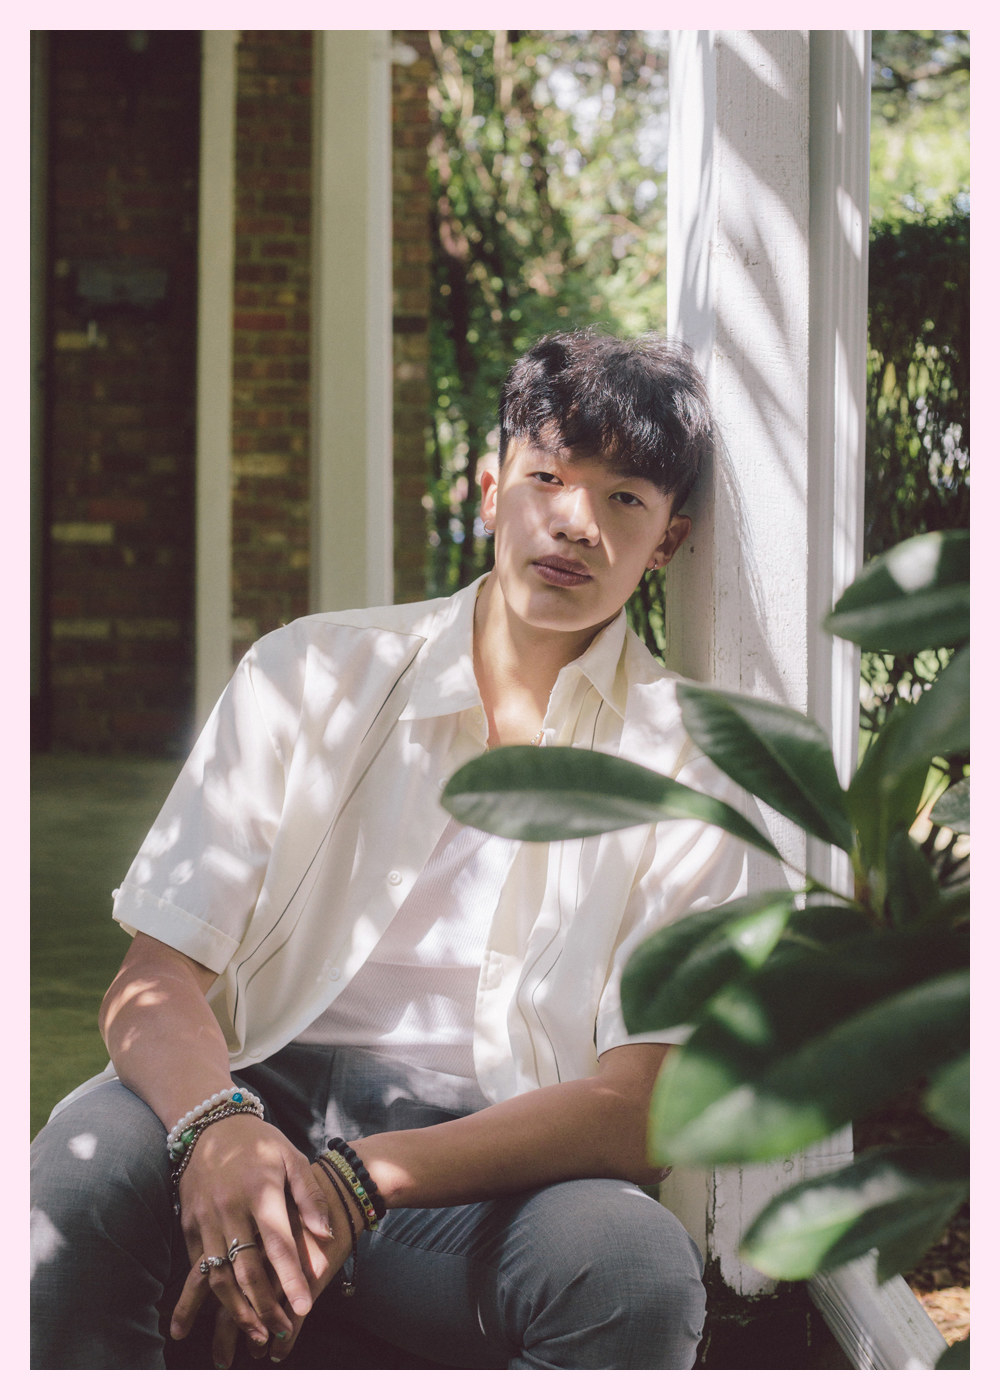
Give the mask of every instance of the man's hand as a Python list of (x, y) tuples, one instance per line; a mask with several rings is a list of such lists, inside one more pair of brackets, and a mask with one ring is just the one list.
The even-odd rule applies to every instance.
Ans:
[[(313, 1302), (337, 1275), (352, 1252), (352, 1237), (343, 1210), (333, 1198), (335, 1190), (320, 1167), (313, 1165), (310, 1169), (318, 1189), (327, 1200), (333, 1232), (311, 1230), (305, 1225), (301, 1216), (293, 1208), (291, 1223), (301, 1269), (309, 1284), (311, 1298)], [(250, 1354), (258, 1360), (267, 1355), (272, 1362), (278, 1363), (286, 1359), (298, 1338), (305, 1316), (297, 1313), (292, 1318), (288, 1329), (260, 1342), (244, 1328)], [(232, 1364), (241, 1329), (231, 1312), (220, 1309), (214, 1332), (212, 1352), (214, 1366), (227, 1370)], [(359, 1232), (365, 1227), (360, 1212), (354, 1209), (355, 1230)], [(277, 1292), (281, 1288), (272, 1272), (271, 1281)], [(252, 1251), (241, 1251), (238, 1260)]]
[[(331, 1243), (332, 1214), (326, 1193), (306, 1158), (275, 1128), (249, 1115), (234, 1115), (208, 1127), (197, 1142), (180, 1184), (181, 1219), (192, 1268), (171, 1319), (171, 1337), (185, 1338), (210, 1290), (234, 1325), (260, 1347), (266, 1346), (270, 1336), (292, 1335), (312, 1304), (316, 1279), (306, 1271), (318, 1256), (315, 1247), (302, 1254), (301, 1237)], [(227, 1255), (234, 1241), (257, 1244), (257, 1248), (240, 1250), (230, 1265)], [(202, 1259), (215, 1256), (227, 1261), (202, 1273), (199, 1266)]]

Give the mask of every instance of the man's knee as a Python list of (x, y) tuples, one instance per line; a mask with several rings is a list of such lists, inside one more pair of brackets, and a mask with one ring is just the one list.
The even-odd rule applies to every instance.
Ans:
[(32, 1232), (43, 1257), (59, 1234), (82, 1217), (97, 1229), (106, 1230), (112, 1217), (136, 1215), (145, 1224), (169, 1211), (169, 1179), (163, 1127), (147, 1105), (116, 1081), (98, 1087), (62, 1111), (38, 1134), (31, 1147)]
[(526, 1348), (544, 1363), (546, 1354), (563, 1357), (548, 1364), (564, 1365), (576, 1346), (580, 1367), (606, 1366), (621, 1369), (685, 1369), (693, 1364), (704, 1321), (705, 1294), (701, 1279), (702, 1261), (693, 1241), (673, 1215), (630, 1183), (600, 1180), (562, 1183), (538, 1194), (528, 1227), (533, 1230), (545, 1283), (536, 1293), (536, 1312), (525, 1333)]

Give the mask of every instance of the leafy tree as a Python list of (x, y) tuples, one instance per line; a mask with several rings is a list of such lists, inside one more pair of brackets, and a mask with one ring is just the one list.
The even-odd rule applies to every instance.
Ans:
[[(877, 556), (893, 542), (918, 532), (969, 527), (969, 81), (969, 31), (874, 31), (872, 36), (871, 231), (869, 270), (869, 348), (866, 425), (865, 559)], [(916, 654), (862, 652), (862, 742), (885, 725), (898, 699), (914, 699), (936, 678), (951, 653), (945, 647)], [(965, 862), (956, 857), (957, 839), (932, 821), (922, 835), (923, 850), (945, 880), (964, 873)], [(961, 760), (939, 758), (934, 782), (939, 790), (961, 778)]]
[(870, 207), (873, 221), (943, 216), (955, 207), (967, 213), (970, 182), (970, 44), (969, 31), (903, 31), (872, 31), (872, 147)]
[[(849, 896), (805, 876), (804, 889), (760, 893), (681, 920), (655, 934), (633, 955), (622, 981), (623, 1010), (632, 1034), (691, 1022), (691, 1040), (668, 1058), (654, 1091), (649, 1137), (654, 1160), (685, 1165), (761, 1162), (784, 1157), (865, 1116), (914, 1084), (924, 1083), (923, 1104), (941, 1134), (936, 1147), (878, 1149), (859, 1154), (850, 1165), (792, 1187), (771, 1202), (746, 1233), (742, 1249), (752, 1264), (779, 1279), (802, 1279), (876, 1250), (881, 1278), (911, 1267), (935, 1240), (968, 1193), (969, 1006), (968, 887), (944, 887), (909, 832), (922, 803), (929, 767), (940, 756), (967, 759), (969, 742), (969, 606), (968, 533), (947, 532), (911, 538), (868, 565), (827, 619), (828, 630), (868, 648), (900, 652), (956, 647), (953, 658), (915, 704), (898, 704), (844, 791), (824, 734), (811, 720), (785, 707), (684, 682), (678, 687), (685, 726), (699, 747), (751, 794), (816, 838), (850, 854), (856, 887)], [(659, 774), (609, 755), (571, 749), (507, 748), (486, 755), (457, 772), (444, 792), (445, 805), (461, 820), (511, 838), (549, 841), (674, 817), (700, 817), (777, 856), (766, 835), (752, 831), (737, 811)], [(969, 788), (965, 779), (939, 799), (937, 819), (957, 831), (969, 830)], [(945, 1365), (967, 1364), (967, 1346), (958, 1346)]]
[[(870, 245), (869, 336), (866, 446), (865, 559), (881, 553), (893, 541), (919, 531), (969, 528), (970, 400), (969, 331), (969, 218), (957, 213), (941, 219), (880, 224), (874, 228)], [(915, 654), (863, 654), (862, 729), (873, 733), (886, 721), (898, 697), (914, 696), (936, 676), (949, 653), (945, 650)]]

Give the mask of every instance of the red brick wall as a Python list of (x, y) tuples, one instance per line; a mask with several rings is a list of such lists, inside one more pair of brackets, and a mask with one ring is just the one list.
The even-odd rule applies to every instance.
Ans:
[[(57, 747), (175, 753), (188, 743), (193, 696), (194, 459), (200, 32), (153, 31), (145, 53), (132, 53), (123, 32), (61, 31), (50, 35), (52, 365), (49, 376), (48, 577), (51, 738)], [(233, 424), (233, 662), (256, 637), (308, 609), (309, 517), (309, 348), (312, 35), (295, 31), (243, 31), (237, 48)], [(393, 333), (396, 598), (402, 601), (424, 593), (426, 450), (428, 399), (429, 232), (427, 175), (429, 46), (426, 31), (397, 31), (393, 41), (416, 51), (416, 62), (393, 66)], [(154, 312), (88, 310), (75, 294), (81, 262), (143, 258), (168, 274), (168, 299)]]
[(237, 660), (255, 638), (308, 610), (309, 546), (309, 341), (312, 36), (308, 31), (243, 31), (237, 52), (236, 223), (234, 307), (233, 460), (233, 660)]
[[(192, 697), (195, 300), (200, 34), (180, 31), (153, 32), (145, 52), (132, 52), (121, 32), (60, 31), (50, 34), (49, 268), (50, 286), (49, 438), (47, 472), (50, 735), (53, 745), (78, 749), (171, 751), (184, 744)], [(77, 294), (81, 264), (112, 259), (144, 260), (167, 273), (167, 303), (152, 311), (86, 306)]]
[(394, 31), (394, 42), (417, 52), (416, 61), (408, 65), (397, 63), (393, 69), (393, 319), (394, 377), (394, 573), (396, 602), (425, 597), (426, 511), (423, 502), (428, 482), (426, 443), (429, 415), (430, 210), (427, 162), (430, 127), (429, 87), (432, 60), (427, 31)]

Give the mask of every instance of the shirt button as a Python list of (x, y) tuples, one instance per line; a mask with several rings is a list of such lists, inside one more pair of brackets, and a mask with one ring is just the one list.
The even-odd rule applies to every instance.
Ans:
[(338, 967), (328, 968), (328, 977), (329, 981), (334, 982), (340, 979), (341, 975), (340, 969)]
[(398, 871), (394, 870), (389, 872), (388, 879), (389, 883), (393, 885), (399, 885), (402, 880), (402, 874)]

